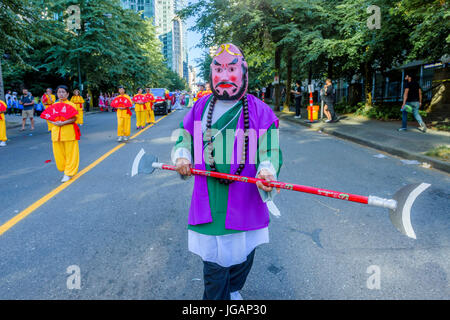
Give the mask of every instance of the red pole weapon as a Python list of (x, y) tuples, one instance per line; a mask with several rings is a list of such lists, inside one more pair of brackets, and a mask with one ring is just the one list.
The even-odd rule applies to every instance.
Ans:
[[(306, 193), (327, 197), (335, 199), (354, 202), (389, 209), (390, 218), (395, 227), (402, 233), (408, 237), (416, 239), (416, 236), (412, 226), (410, 218), (411, 208), (416, 198), (431, 185), (430, 184), (422, 183), (409, 184), (397, 191), (392, 199), (387, 199), (374, 196), (364, 196), (301, 185), (288, 183), (277, 181), (268, 181), (255, 178), (191, 168), (190, 170), (193, 175), (199, 175), (209, 177), (220, 178), (240, 182), (256, 184), (259, 180), (265, 186)], [(156, 169), (175, 171), (176, 166), (159, 163), (155, 156), (145, 154), (143, 148), (136, 157), (133, 164), (132, 173), (132, 177), (137, 174), (144, 173), (151, 174)]]

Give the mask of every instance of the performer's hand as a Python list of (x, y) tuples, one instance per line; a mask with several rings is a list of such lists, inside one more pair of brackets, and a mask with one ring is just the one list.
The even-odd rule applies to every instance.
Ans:
[[(276, 181), (275, 177), (271, 174), (268, 170), (262, 169), (259, 173), (257, 177), (258, 179), (262, 179), (268, 181)], [(271, 192), (273, 189), (273, 187), (269, 187), (264, 185), (262, 182), (258, 181), (256, 184), (258, 188), (259, 188), (267, 192)], [(280, 188), (277, 188), (277, 193), (280, 193)]]
[(191, 165), (190, 161), (188, 159), (184, 158), (178, 158), (176, 162), (176, 171), (180, 174), (184, 176), (191, 176), (191, 170), (190, 172)]

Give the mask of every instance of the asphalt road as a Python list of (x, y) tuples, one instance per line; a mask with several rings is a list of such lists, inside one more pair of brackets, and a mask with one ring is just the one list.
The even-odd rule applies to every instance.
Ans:
[[(387, 155), (383, 158), (373, 157), (381, 152), (313, 131), (289, 122), (281, 122), (280, 131), (284, 162), (279, 179), (284, 181), (358, 194), (390, 197), (405, 184), (424, 181), (433, 185), (416, 200), (412, 213), (412, 221), (418, 240), (409, 239), (398, 232), (391, 223), (385, 210), (297, 192), (282, 191), (275, 201), (282, 214), (281, 218), (272, 218), (270, 229), (270, 243), (257, 248), (253, 269), (241, 294), (247, 299), (449, 299), (450, 255), (450, 178), (442, 172), (402, 163), (399, 158)], [(149, 153), (157, 154), (162, 162), (169, 162), (172, 145), (171, 134), (178, 126), (186, 111), (178, 111), (166, 117), (115, 152), (0, 236), (0, 299), (202, 299), (203, 287), (201, 259), (187, 250), (187, 215), (193, 184), (192, 180), (185, 182), (172, 172), (156, 172), (152, 175), (130, 177), (132, 161), (142, 147)], [(8, 130), (9, 146), (0, 149), (0, 226), (59, 186), (62, 175), (55, 167), (50, 140), (44, 123), (39, 123), (35, 132), (18, 133), (18, 129)], [(81, 169), (85, 168), (117, 145), (115, 114), (101, 113), (86, 116), (80, 143)], [(67, 272), (69, 266), (76, 266), (80, 269), (81, 289), (68, 289), (68, 282), (73, 276)], [(379, 274), (379, 289), (370, 289), (367, 282), (374, 277), (371, 270)]]

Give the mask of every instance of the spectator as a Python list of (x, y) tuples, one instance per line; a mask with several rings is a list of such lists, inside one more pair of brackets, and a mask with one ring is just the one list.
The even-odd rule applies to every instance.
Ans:
[(35, 102), (35, 114), (38, 118), (39, 117), (41, 113), (45, 110), (44, 106), (41, 100), (37, 97), (34, 98)]
[(20, 115), (23, 107), (20, 105), (18, 95), (17, 97), (18, 93), (17, 92), (13, 92), (13, 98), (14, 112), (16, 115)]
[(401, 109), (402, 113), (402, 127), (397, 130), (400, 131), (407, 131), (407, 119), (408, 113), (405, 107), (407, 104), (412, 108), (412, 112), (414, 117), (420, 125), (419, 130), (425, 133), (427, 128), (419, 113), (419, 109), (422, 104), (422, 90), (419, 84), (415, 81), (415, 77), (411, 74), (406, 74), (405, 78), (406, 82), (405, 87), (403, 98), (403, 104)]
[(325, 105), (324, 106), (324, 112), (327, 118), (325, 122), (329, 123), (338, 121), (334, 110), (335, 97), (334, 90), (333, 88), (331, 79), (327, 79), (324, 87), (324, 91), (323, 100)]
[(5, 96), (5, 101), (7, 105), (7, 114), (9, 115), (14, 112), (13, 107), (13, 98), (11, 92), (11, 90), (8, 90)]
[(88, 112), (89, 112), (90, 107), (92, 99), (90, 94), (88, 92), (86, 98), (86, 103), (84, 107), (87, 113)]
[(35, 105), (34, 99), (32, 95), (28, 90), (28, 89), (24, 88), (23, 90), (23, 94), (20, 99), (20, 103), (23, 107), (22, 114), (22, 127), (20, 131), (24, 131), (25, 129), (26, 119), (30, 117), (31, 126), (31, 130), (34, 130), (34, 117), (33, 119), (34, 111), (34, 103)]
[(295, 90), (291, 90), (291, 94), (292, 92), (294, 94), (295, 102), (296, 114), (294, 118), (298, 118), (297, 119), (301, 118), (301, 101), (302, 97), (301, 82), (300, 80), (297, 80)]

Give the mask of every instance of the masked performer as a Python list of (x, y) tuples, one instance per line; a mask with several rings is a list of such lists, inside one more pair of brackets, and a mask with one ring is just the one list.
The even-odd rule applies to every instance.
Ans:
[(80, 96), (80, 91), (77, 89), (75, 89), (73, 93), (74, 93), (70, 101), (75, 104), (77, 109), (78, 113), (76, 121), (77, 124), (82, 126), (84, 123), (84, 111), (83, 106), (85, 102), (85, 101), (81, 95)]
[[(44, 109), (46, 109), (51, 106), (56, 102), (56, 98), (55, 95), (52, 94), (52, 89), (50, 88), (48, 88), (42, 97), (41, 100), (44, 106)], [(51, 124), (48, 120), (47, 122), (48, 128), (48, 132), (51, 132), (52, 129)]]
[[(172, 154), (172, 159), (178, 171), (183, 177), (190, 176), (190, 166), (199, 169), (223, 172), (275, 181), (279, 172), (282, 162), (278, 141), (278, 120), (270, 107), (252, 95), (247, 94), (248, 76), (248, 68), (242, 50), (231, 44), (225, 44), (220, 46), (213, 58), (211, 66), (211, 82), (213, 86), (213, 94), (199, 99), (185, 117), (181, 125), (181, 132)], [(204, 290), (203, 299), (212, 300), (237, 300), (242, 299), (239, 292), (243, 287), (252, 265), (256, 247), (269, 241), (269, 212), (267, 204), (272, 207), (273, 190), (260, 183), (256, 185), (195, 175), (194, 188), (188, 220), (188, 249), (202, 258), (204, 275)]]

